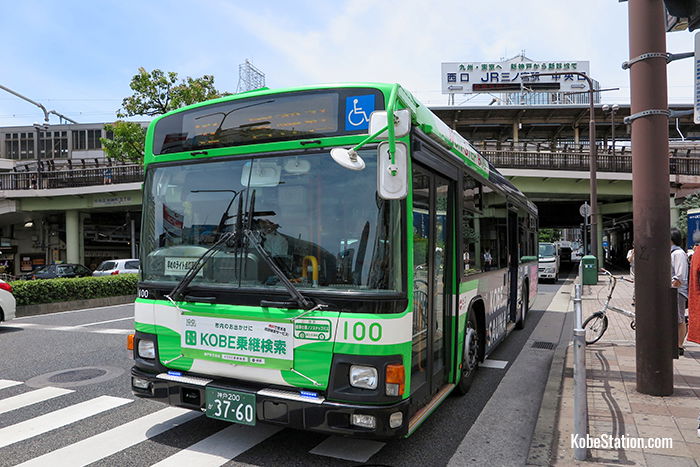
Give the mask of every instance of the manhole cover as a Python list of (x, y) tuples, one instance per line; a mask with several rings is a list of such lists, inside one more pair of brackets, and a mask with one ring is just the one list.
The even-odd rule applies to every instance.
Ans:
[(39, 388), (49, 386), (65, 388), (69, 388), (99, 383), (113, 379), (123, 374), (125, 370), (121, 368), (106, 366), (101, 367), (84, 367), (60, 370), (34, 377), (27, 381), (26, 385), (30, 387)]
[(86, 369), (69, 370), (51, 376), (48, 380), (53, 383), (66, 383), (83, 381), (96, 378), (106, 374), (106, 370), (98, 368), (88, 368)]

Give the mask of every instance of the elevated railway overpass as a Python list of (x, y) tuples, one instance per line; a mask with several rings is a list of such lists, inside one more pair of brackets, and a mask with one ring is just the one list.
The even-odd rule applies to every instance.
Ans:
[[(0, 169), (15, 168), (0, 173), (0, 273), (19, 274), (21, 262), (29, 260), (38, 264), (54, 261), (80, 262), (89, 266), (109, 257), (130, 256), (137, 245), (143, 175), (141, 166), (136, 164), (114, 164), (103, 159), (75, 160), (45, 160), (40, 171), (30, 164), (20, 165), (3, 159)], [(501, 172), (538, 205), (540, 212), (540, 227), (578, 227), (582, 220), (577, 210), (589, 195), (588, 107), (577, 105), (533, 106), (440, 107), (431, 109), (471, 141)], [(627, 127), (621, 120), (629, 113), (629, 106), (622, 106), (615, 116), (617, 144), (613, 152), (611, 118), (596, 105), (596, 132), (598, 136), (598, 170), (599, 230), (613, 247), (621, 251), (632, 241), (632, 164)], [(696, 149), (694, 139), (700, 137), (689, 115), (669, 120), (669, 134), (683, 136), (684, 141), (675, 141), (668, 156), (670, 169), (671, 207), (675, 208), (675, 200), (700, 190), (700, 140)], [(690, 110), (692, 106), (675, 106), (674, 110)]]

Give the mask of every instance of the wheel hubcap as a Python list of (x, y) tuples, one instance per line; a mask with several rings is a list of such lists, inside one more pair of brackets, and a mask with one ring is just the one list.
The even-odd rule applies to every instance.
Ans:
[(477, 363), (478, 347), (478, 336), (476, 331), (470, 326), (468, 326), (465, 338), (465, 357), (463, 367), (463, 375), (469, 375), (475, 368)]

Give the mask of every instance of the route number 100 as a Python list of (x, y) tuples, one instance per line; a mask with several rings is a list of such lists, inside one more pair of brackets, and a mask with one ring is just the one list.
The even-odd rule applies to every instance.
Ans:
[(351, 327), (349, 322), (345, 321), (344, 324), (344, 339), (349, 341), (350, 337), (357, 341), (362, 341), (368, 338), (375, 343), (380, 340), (382, 336), (382, 328), (381, 324), (374, 322), (368, 326), (363, 322), (355, 322)]

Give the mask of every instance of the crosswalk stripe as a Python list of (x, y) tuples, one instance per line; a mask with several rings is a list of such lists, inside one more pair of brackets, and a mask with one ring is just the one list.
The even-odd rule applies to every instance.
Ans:
[(23, 383), (17, 381), (0, 379), (0, 389), (3, 389), (11, 387), (22, 384)]
[(99, 397), (42, 415), (23, 422), (6, 427), (0, 429), (0, 448), (16, 443), (53, 430), (80, 420), (131, 402), (133, 400), (109, 396), (99, 396)]
[(346, 438), (338, 436), (330, 436), (309, 451), (309, 453), (319, 455), (364, 463), (380, 450), (381, 450), (386, 443), (373, 440)]
[(239, 425), (232, 425), (155, 464), (151, 467), (176, 467), (187, 465), (201, 467), (217, 467), (226, 463), (283, 429), (282, 427), (264, 424), (260, 424), (254, 427)]
[(25, 462), (21, 466), (38, 466), (43, 467), (49, 464), (53, 467), (83, 465), (92, 463), (123, 450), (200, 416), (200, 412), (174, 407), (168, 407), (152, 414), (142, 417), (99, 434)]
[(24, 407), (46, 400), (50, 399), (74, 392), (73, 390), (63, 388), (51, 387), (44, 387), (39, 389), (4, 399), (0, 405), (0, 414), (4, 413)]

